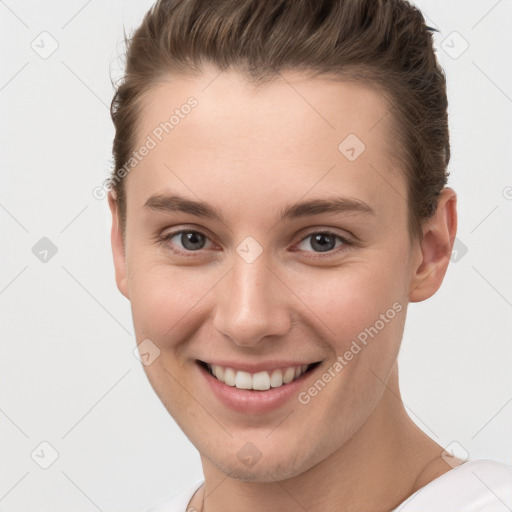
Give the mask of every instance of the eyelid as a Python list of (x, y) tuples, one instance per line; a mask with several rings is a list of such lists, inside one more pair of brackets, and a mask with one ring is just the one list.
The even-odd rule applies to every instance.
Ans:
[[(314, 228), (302, 235), (299, 241), (294, 246), (296, 246), (314, 234), (326, 234), (335, 237), (342, 241), (342, 245), (328, 251), (323, 252), (307, 251), (292, 251), (295, 252), (304, 252), (311, 255), (310, 257), (327, 257), (335, 255), (342, 251), (344, 247), (356, 245), (357, 242), (353, 238), (342, 235), (336, 232), (331, 228), (323, 228)], [(193, 257), (200, 256), (207, 249), (200, 249), (195, 251), (176, 249), (168, 242), (176, 236), (186, 232), (192, 232), (197, 233), (203, 236), (213, 244), (216, 245), (208, 234), (207, 234), (201, 229), (193, 227), (189, 228), (179, 228), (174, 231), (170, 231), (161, 235), (159, 235), (158, 240), (161, 244), (168, 244), (174, 254), (182, 255), (186, 257)]]
[(325, 228), (319, 227), (321, 228), (315, 228), (309, 231), (309, 230), (303, 235), (300, 241), (302, 241), (310, 236), (314, 234), (327, 234), (338, 237), (347, 243), (356, 243), (356, 239), (350, 234), (346, 235), (347, 234), (342, 234), (336, 231), (335, 228), (329, 228), (325, 227)]
[(180, 228), (173, 231), (165, 232), (163, 234), (158, 236), (158, 241), (161, 245), (165, 245), (169, 247), (173, 253), (183, 256), (188, 257), (196, 257), (202, 255), (206, 249), (202, 249), (195, 251), (185, 250), (181, 249), (177, 249), (170, 243), (170, 239), (174, 238), (174, 237), (183, 233), (190, 232), (197, 233), (205, 237), (211, 244), (215, 244), (209, 235), (208, 235), (201, 229), (195, 228), (189, 227), (191, 228)]
[(295, 247), (310, 237), (315, 234), (325, 234), (341, 240), (342, 244), (328, 251), (323, 252), (307, 251), (294, 250), (294, 252), (305, 252), (307, 258), (312, 258), (316, 259), (321, 258), (326, 258), (339, 256), (339, 254), (356, 245), (356, 241), (352, 237), (347, 237), (336, 232), (330, 228), (316, 228), (304, 234), (301, 238), (294, 246)]

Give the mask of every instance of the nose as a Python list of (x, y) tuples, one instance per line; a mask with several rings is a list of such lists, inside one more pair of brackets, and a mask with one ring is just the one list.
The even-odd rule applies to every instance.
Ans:
[(250, 263), (235, 255), (232, 269), (216, 288), (216, 303), (213, 324), (217, 331), (239, 346), (259, 346), (262, 341), (270, 338), (284, 336), (290, 329), (291, 325), (290, 310), (290, 291), (280, 278), (275, 270), (270, 267), (268, 259), (262, 255)]

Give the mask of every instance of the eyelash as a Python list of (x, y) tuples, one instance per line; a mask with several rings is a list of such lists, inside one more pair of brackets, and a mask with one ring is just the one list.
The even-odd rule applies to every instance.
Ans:
[[(323, 253), (321, 252), (315, 252), (308, 258), (324, 258), (332, 256), (347, 248), (347, 246), (352, 246), (356, 243), (340, 235), (328, 230), (320, 230), (318, 231), (313, 231), (309, 233), (300, 240), (297, 245), (306, 240), (314, 235), (319, 234), (328, 235), (338, 239), (342, 242), (342, 245), (337, 248), (332, 249)], [(159, 244), (168, 246), (172, 252), (178, 255), (188, 257), (197, 257), (204, 250), (200, 249), (196, 251), (183, 251), (175, 248), (169, 241), (177, 235), (184, 233), (192, 233), (199, 234), (211, 241), (208, 236), (200, 231), (191, 229), (184, 229), (168, 233), (159, 238)]]

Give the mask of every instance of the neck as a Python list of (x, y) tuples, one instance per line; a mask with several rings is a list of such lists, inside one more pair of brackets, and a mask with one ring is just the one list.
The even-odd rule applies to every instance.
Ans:
[[(452, 469), (439, 458), (443, 449), (416, 426), (407, 414), (401, 400), (398, 385), (398, 372), (396, 364), (379, 404), (361, 428), (343, 445), (320, 463), (301, 474), (285, 480), (272, 482), (247, 482), (230, 478), (202, 457), (205, 485), (191, 503), (195, 509), (204, 512), (234, 512), (242, 509), (246, 512), (258, 512), (262, 510), (279, 510), (285, 512), (295, 512), (302, 509), (310, 512), (331, 511), (386, 512), (396, 507), (415, 491), (442, 473)], [(433, 465), (437, 468), (436, 472), (424, 471)]]

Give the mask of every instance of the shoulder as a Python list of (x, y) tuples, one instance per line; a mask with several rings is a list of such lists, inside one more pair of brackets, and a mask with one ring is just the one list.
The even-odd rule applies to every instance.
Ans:
[(512, 506), (512, 466), (488, 459), (474, 459), (466, 462), (445, 473), (418, 490), (392, 512), (415, 512), (429, 510), (442, 510), (446, 512), (495, 512), (511, 510)]
[(179, 493), (159, 502), (145, 512), (194, 512), (194, 509), (187, 510), (187, 506), (195, 493), (203, 483), (202, 479), (187, 487)]

